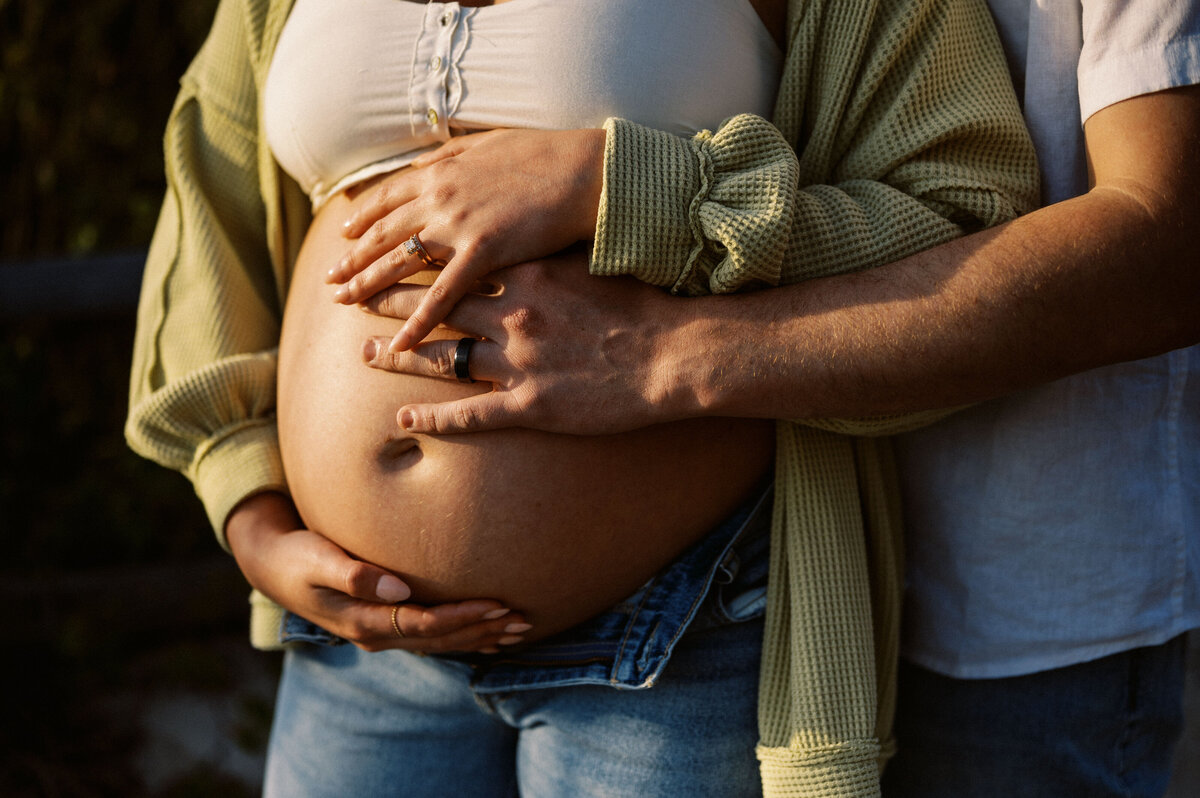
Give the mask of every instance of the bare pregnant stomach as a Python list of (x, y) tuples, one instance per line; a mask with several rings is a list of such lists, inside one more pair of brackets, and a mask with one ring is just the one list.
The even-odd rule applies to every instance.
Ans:
[[(400, 323), (335, 303), (323, 276), (348, 248), (340, 229), (354, 202), (340, 195), (324, 207), (310, 230), (296, 264), (285, 315), (279, 358), (278, 415), (281, 448), (290, 490), (304, 522), (357, 557), (392, 570), (413, 588), (413, 600), (429, 604), (471, 598), (494, 598), (524, 612), (534, 627), (526, 639), (543, 637), (583, 621), (630, 594), (743, 502), (770, 466), (773, 448), (773, 422), (724, 418), (683, 421), (612, 436), (576, 437), (516, 429), (440, 437), (407, 434), (396, 425), (396, 411), (404, 403), (448, 400), (490, 389), (486, 384), (471, 385), (373, 370), (362, 362), (361, 349), (368, 336), (392, 336)], [(436, 335), (457, 338), (460, 334), (440, 328)]]

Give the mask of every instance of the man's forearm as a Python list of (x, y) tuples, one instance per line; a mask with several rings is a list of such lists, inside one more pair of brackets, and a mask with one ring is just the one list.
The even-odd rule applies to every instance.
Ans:
[(670, 380), (689, 373), (697, 386), (686, 396), (698, 406), (679, 415), (730, 415), (793, 418), (872, 415), (947, 407), (982, 400), (1105, 364), (1149, 356), (1200, 341), (1200, 276), (1191, 230), (1180, 212), (1166, 219), (1129, 196), (1112, 191), (1097, 191), (879, 269), (746, 295), (693, 299), (675, 309), (688, 320), (666, 335), (657, 372)]
[[(948, 408), (990, 398), (1102, 365), (1146, 357), (1200, 341), (1200, 279), (1196, 243), (1200, 220), (1200, 85), (1130, 99), (1096, 112), (1084, 127), (1095, 189), (1011, 222), (876, 269), (745, 294), (683, 299), (613, 278), (596, 281), (581, 270), (552, 265), (524, 265), (497, 277), (507, 284), (500, 297), (466, 299), (452, 316), (455, 328), (484, 340), (472, 349), (473, 376), (493, 382), (497, 390), (460, 401), (400, 408), (400, 425), (412, 432), (459, 432), (515, 426), (578, 434), (617, 432), (694, 416), (848, 419)], [(364, 355), (373, 367), (452, 379), (450, 342), (433, 342), (402, 359)], [(375, 312), (406, 319), (416, 298), (397, 287)]]
[(673, 310), (687, 319), (656, 353), (666, 364), (655, 371), (677, 379), (690, 374), (696, 389), (682, 395), (696, 406), (676, 410), (681, 414), (726, 414), (790, 418), (858, 416), (948, 407), (985, 399), (1102, 365), (1149, 356), (1200, 341), (1200, 259), (1196, 245), (1200, 222), (1200, 85), (1125, 100), (1092, 115), (1084, 129), (1095, 189), (1082, 196), (1047, 207), (1019, 219), (877, 269), (744, 296), (707, 299)]

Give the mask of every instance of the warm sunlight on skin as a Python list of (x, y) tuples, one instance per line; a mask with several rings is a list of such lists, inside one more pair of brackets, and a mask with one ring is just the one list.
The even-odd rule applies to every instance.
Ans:
[[(534, 628), (530, 640), (585, 620), (629, 594), (693, 542), (701, 538), (748, 496), (770, 465), (774, 434), (772, 422), (715, 418), (664, 425), (617, 436), (583, 438), (517, 430), (446, 439), (404, 433), (396, 425), (396, 410), (406, 402), (444, 400), (486, 391), (488, 387), (383, 372), (364, 365), (360, 351), (368, 337), (393, 334), (399, 323), (333, 302), (324, 275), (348, 245), (340, 226), (352, 211), (351, 200), (342, 195), (325, 206), (311, 228), (294, 273), (280, 348), (278, 416), (282, 451), (292, 497), (305, 523), (354, 555), (393, 571), (412, 587), (415, 601), (430, 603), (478, 597), (494, 598), (523, 613)], [(459, 334), (443, 329), (436, 334), (457, 339)]]

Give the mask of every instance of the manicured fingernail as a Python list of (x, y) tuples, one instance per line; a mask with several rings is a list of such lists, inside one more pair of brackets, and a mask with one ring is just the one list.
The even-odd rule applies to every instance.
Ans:
[(408, 430), (412, 429), (415, 423), (415, 415), (411, 410), (403, 409), (398, 413), (398, 422), (401, 428)]
[(364, 342), (363, 349), (363, 358), (365, 362), (373, 362), (379, 355), (380, 346), (379, 342), (374, 339), (368, 339)]
[(532, 625), (527, 623), (512, 623), (505, 627), (504, 631), (509, 634), (518, 634), (529, 631), (532, 627)]
[(393, 603), (405, 600), (411, 595), (411, 591), (405, 583), (397, 577), (387, 574), (379, 578), (376, 589), (376, 594), (380, 600), (390, 603)]
[[(486, 613), (481, 616), (483, 620), (493, 620), (502, 617), (511, 611), (507, 608), (499, 608)], [(505, 630), (509, 632), (513, 630)]]
[(504, 646), (513, 645), (522, 641), (523, 637), (516, 635), (509, 635), (501, 638), (497, 640), (497, 643)]
[(349, 289), (345, 286), (341, 286), (334, 292), (333, 298), (335, 302), (344, 302), (349, 295)]

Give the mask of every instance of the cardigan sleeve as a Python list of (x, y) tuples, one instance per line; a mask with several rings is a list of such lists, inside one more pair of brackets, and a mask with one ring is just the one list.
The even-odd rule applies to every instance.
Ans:
[[(972, 0), (912, 0), (902, 3), (813, 3), (793, 24), (774, 124), (752, 114), (732, 117), (715, 130), (686, 139), (619, 119), (608, 119), (602, 197), (591, 266), (594, 275), (628, 274), (683, 295), (748, 291), (883, 265), (964, 234), (1003, 222), (1036, 207), (1039, 188), (1035, 157), (986, 5)], [(857, 434), (890, 434), (927, 423), (950, 411), (850, 421), (804, 421), (829, 430)]]
[(138, 313), (126, 434), (129, 445), (140, 454), (185, 474), (192, 482), (223, 545), (224, 519), (239, 501), (260, 491), (285, 488), (274, 417), (276, 356), (282, 313), (282, 298), (265, 231), (267, 213), (260, 188), (256, 82), (252, 61), (252, 16), (242, 5), (226, 0), (219, 6), (210, 35), (182, 80), (163, 141), (168, 187), (146, 263)]
[(789, 283), (881, 265), (945, 241), (1010, 219), (1037, 206), (1038, 184), (1035, 155), (1013, 91), (998, 40), (984, 4), (970, 0), (910, 0), (904, 3), (824, 4), (794, 21), (774, 123), (746, 113), (727, 120), (714, 132), (703, 131), (689, 140), (619, 119), (608, 119), (603, 193), (593, 253), (593, 274), (629, 274), (684, 295), (733, 292)]

